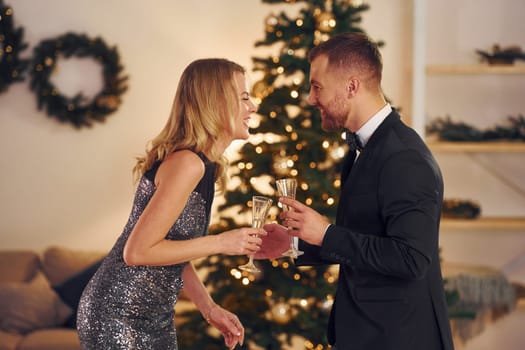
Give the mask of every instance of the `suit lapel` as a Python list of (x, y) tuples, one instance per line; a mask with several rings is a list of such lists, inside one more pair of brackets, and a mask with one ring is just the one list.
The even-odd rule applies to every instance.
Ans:
[(359, 172), (362, 166), (366, 166), (367, 161), (374, 158), (375, 149), (385, 140), (385, 135), (392, 126), (394, 124), (400, 120), (399, 114), (393, 109), (392, 111), (379, 126), (371, 136), (362, 152), (360, 153), (358, 158), (355, 161), (356, 152), (349, 152), (344, 160), (343, 167), (341, 174), (341, 188), (339, 202), (336, 219), (336, 224), (342, 222), (345, 211), (347, 205), (346, 201), (348, 192), (352, 187), (353, 179), (361, 175), (367, 176), (367, 174)]
[(349, 174), (354, 163), (355, 159), (357, 155), (357, 151), (353, 150), (348, 152), (343, 162), (343, 165), (341, 175), (341, 186), (343, 186)]

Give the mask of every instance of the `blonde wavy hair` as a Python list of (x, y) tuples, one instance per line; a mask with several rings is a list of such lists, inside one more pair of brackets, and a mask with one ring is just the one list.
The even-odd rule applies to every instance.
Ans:
[(167, 155), (177, 150), (190, 149), (196, 152), (208, 152), (211, 161), (218, 163), (215, 179), (218, 183), (221, 190), (225, 190), (227, 159), (222, 155), (223, 150), (214, 147), (220, 137), (228, 137), (232, 133), (234, 120), (240, 109), (240, 99), (234, 77), (235, 72), (245, 73), (245, 69), (238, 64), (225, 59), (213, 58), (193, 61), (184, 71), (180, 79), (174, 99), (171, 112), (166, 124), (160, 133), (148, 143), (145, 156), (137, 157), (137, 162), (133, 170), (135, 182), (158, 161), (162, 161)]

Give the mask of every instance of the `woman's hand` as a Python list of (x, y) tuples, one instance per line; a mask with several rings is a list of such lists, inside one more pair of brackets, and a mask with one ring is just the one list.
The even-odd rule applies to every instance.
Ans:
[(225, 345), (230, 349), (234, 349), (237, 344), (243, 345), (244, 339), (244, 328), (237, 316), (216, 304), (214, 304), (207, 313), (203, 314), (208, 323), (219, 330), (223, 336), (225, 341)]
[(223, 232), (218, 236), (220, 241), (221, 251), (223, 254), (232, 255), (251, 255), (258, 251), (263, 240), (257, 236), (264, 236), (267, 234), (262, 228), (250, 228), (246, 227)]

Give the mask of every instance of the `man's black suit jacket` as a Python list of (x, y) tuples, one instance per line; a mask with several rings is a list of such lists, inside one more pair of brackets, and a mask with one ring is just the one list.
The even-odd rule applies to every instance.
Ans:
[(443, 194), (443, 182), (439, 168), (431, 153), (417, 133), (402, 122), (397, 112), (393, 111), (376, 130), (353, 165), (349, 174), (343, 181), (339, 200), (336, 223), (328, 228), (320, 248), (300, 241), (299, 247), (306, 253), (297, 259), (296, 265), (313, 265), (321, 263), (340, 264), (340, 269), (336, 295), (329, 322), (328, 333), (329, 342), (336, 345), (338, 350), (451, 350), (453, 346), (443, 286), (438, 249), (438, 236)]

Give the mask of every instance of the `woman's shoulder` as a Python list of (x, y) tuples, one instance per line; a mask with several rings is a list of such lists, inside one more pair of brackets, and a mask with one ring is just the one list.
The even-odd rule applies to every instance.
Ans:
[(163, 183), (163, 188), (174, 186), (176, 187), (183, 186), (194, 188), (204, 175), (205, 171), (205, 165), (198, 155), (190, 150), (181, 150), (170, 153), (161, 163), (154, 180), (155, 184), (158, 189)]
[(161, 166), (162, 167), (173, 169), (177, 169), (189, 175), (194, 174), (198, 174), (203, 175), (204, 171), (205, 162), (199, 154), (191, 150), (187, 149), (183, 149), (181, 150), (177, 150), (171, 153), (162, 161)]
[(205, 159), (202, 158), (200, 154), (188, 149), (183, 149), (170, 152), (162, 161), (158, 161), (154, 168), (156, 169), (151, 169), (148, 178), (157, 186), (161, 183), (182, 182), (186, 182), (190, 184), (198, 183), (205, 173), (207, 164)]

